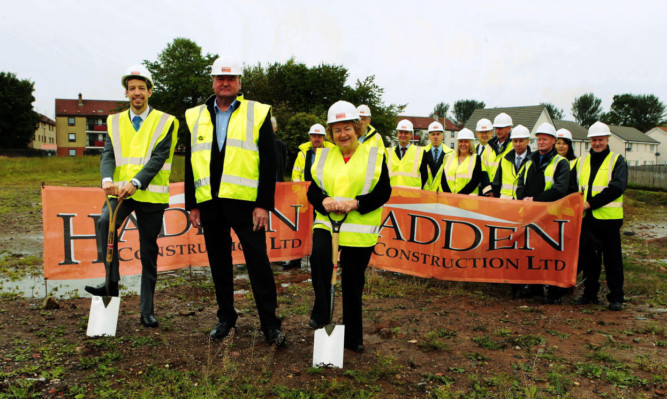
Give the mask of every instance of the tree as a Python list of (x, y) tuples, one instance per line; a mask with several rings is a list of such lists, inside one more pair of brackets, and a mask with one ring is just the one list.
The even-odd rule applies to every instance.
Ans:
[(539, 104), (542, 105), (546, 107), (549, 114), (553, 121), (555, 119), (560, 120), (564, 118), (564, 113), (563, 109), (561, 109), (550, 103), (543, 103)]
[(608, 124), (634, 127), (643, 132), (645, 132), (656, 126), (658, 126), (665, 116), (665, 105), (655, 96), (651, 94), (645, 95), (622, 94), (614, 96), (610, 111), (602, 116), (602, 121)]
[(587, 93), (575, 99), (572, 104), (572, 114), (578, 124), (586, 128), (590, 127), (594, 123), (599, 120), (602, 114), (601, 99), (595, 97), (593, 93)]
[(456, 120), (458, 124), (465, 124), (473, 113), (475, 109), (481, 109), (485, 108), (485, 103), (481, 101), (471, 100), (459, 100), (454, 103), (454, 115)]
[(317, 123), (324, 125), (326, 124), (326, 118), (322, 118), (310, 113), (300, 112), (290, 117), (286, 124), (284, 129), (279, 129), (278, 136), (281, 140), (287, 144), (288, 148), (298, 148), (299, 145), (309, 140), (308, 133), (311, 126)]
[(446, 118), (447, 113), (450, 107), (449, 103), (441, 102), (435, 105), (432, 115), (433, 116), (438, 116), (444, 118)]
[(158, 56), (157, 61), (144, 60), (145, 65), (152, 75), (154, 83), (153, 94), (149, 102), (155, 108), (173, 115), (179, 119), (180, 126), (179, 131), (179, 142), (187, 133), (188, 129), (184, 119), (185, 111), (204, 102), (206, 98), (212, 95), (212, 80), (209, 67), (218, 56), (214, 54), (202, 54), (202, 49), (194, 41), (184, 38), (175, 38)]
[(0, 148), (10, 148), (23, 149), (33, 140), (35, 132), (38, 126), (40, 118), (38, 114), (34, 112), (32, 104), (35, 100), (33, 95), (34, 87), (34, 83), (26, 79), (18, 79), (14, 73), (6, 72), (0, 72)]

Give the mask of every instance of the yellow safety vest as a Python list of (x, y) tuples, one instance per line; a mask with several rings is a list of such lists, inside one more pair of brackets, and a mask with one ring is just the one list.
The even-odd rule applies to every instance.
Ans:
[[(239, 106), (232, 114), (227, 128), (225, 156), (218, 197), (249, 201), (256, 201), (259, 182), (259, 153), (258, 146), (259, 132), (263, 123), (270, 113), (271, 107), (254, 101), (246, 101), (242, 96), (238, 96)], [(187, 110), (185, 114), (186, 122), (191, 133), (191, 162), (194, 179), (195, 193), (197, 203), (201, 203), (212, 199), (210, 176), (210, 163), (214, 132), (210, 114), (205, 104)]]
[(385, 146), (384, 142), (381, 136), (372, 125), (369, 125), (367, 133), (363, 136), (367, 138), (362, 144), (378, 147), (384, 150)]
[[(437, 191), (441, 190), (441, 184), (433, 175), (430, 168), (427, 167), (427, 172), (428, 176), (427, 181), (424, 185), (423, 189), (430, 191)], [(443, 157), (443, 164), (449, 155), (450, 156), (455, 151), (449, 147), (441, 144), (442, 152), (441, 157)], [(431, 152), (432, 146), (430, 142), (424, 149), (424, 153)]]
[(515, 172), (515, 165), (504, 157), (501, 161), (501, 167), (500, 169), (502, 173), (501, 180), (500, 198), (512, 199), (516, 199), (516, 191), (517, 187), (518, 179), (521, 173), (525, 169), (526, 163), (522, 165), (518, 172)]
[(570, 163), (570, 170), (573, 171), (576, 167), (577, 169), (577, 163), (579, 159), (580, 158), (576, 158), (569, 161)]
[(392, 147), (389, 151), (388, 162), (388, 167), (391, 186), (394, 187), (421, 188), (421, 177), (419, 169), (423, 156), (423, 149), (415, 145), (410, 145), (402, 159), (399, 159), (395, 152), (396, 147)]
[[(554, 181), (554, 177), (555, 171), (559, 161), (566, 159), (556, 153), (545, 169), (544, 175), (545, 183), (544, 191), (549, 190), (553, 185)], [(526, 179), (528, 175), (529, 169), (534, 165), (531, 159), (528, 159), (526, 163), (522, 166), (525, 170), (523, 183), (526, 184)]]
[(494, 181), (494, 178), (501, 160), (513, 149), (511, 143), (509, 143), (505, 146), (505, 150), (499, 154), (492, 150), (491, 146), (487, 142), (487, 144), (481, 156), (483, 164), (485, 167), (489, 177), (489, 181)]
[[(442, 192), (442, 174), (445, 174), (446, 181), (451, 193), (459, 193), (472, 179), (473, 174), (478, 157), (476, 154), (470, 154), (465, 158), (463, 163), (459, 163), (458, 156), (455, 152), (450, 155), (446, 159), (436, 175), (435, 180), (438, 185), (438, 190)], [(479, 191), (479, 187), (476, 187), (469, 195), (476, 195)]]
[[(377, 147), (359, 145), (353, 155), (346, 164), (338, 147), (324, 148), (317, 152), (315, 161), (311, 169), (313, 180), (328, 196), (337, 200), (347, 200), (354, 199), (358, 196), (367, 194), (373, 190), (380, 178), (383, 159), (383, 151)], [(382, 219), (382, 207), (362, 215), (356, 210), (349, 213), (341, 228), (339, 238), (339, 244), (343, 246), (358, 247), (370, 247), (376, 245)], [(331, 224), (327, 215), (317, 212), (313, 228), (319, 228), (331, 231)]]
[[(305, 180), (305, 173), (306, 157), (307, 153), (312, 147), (312, 142), (307, 142), (302, 144), (298, 147), (299, 151), (293, 167), (292, 174), (292, 182), (300, 182)], [(336, 146), (334, 144), (324, 140), (323, 144), (324, 148)]]
[[(603, 161), (594, 178), (592, 186), (591, 198), (595, 196), (608, 187), (612, 177), (613, 170), (620, 155), (610, 152)], [(593, 217), (597, 219), (623, 219), (623, 195), (621, 195), (611, 202), (597, 209), (593, 210)], [(577, 166), (577, 181), (581, 191), (584, 193), (584, 198), (588, 198), (587, 192), (589, 188), (589, 182), (591, 170), (590, 161), (590, 153), (578, 159), (581, 159)]]
[(107, 125), (114, 151), (116, 167), (112, 179), (121, 187), (129, 183), (142, 169), (149, 160), (155, 148), (167, 135), (173, 122), (172, 141), (169, 155), (162, 167), (148, 185), (137, 191), (130, 197), (134, 200), (141, 202), (169, 204), (169, 181), (179, 123), (174, 116), (153, 109), (142, 124), (138, 131), (135, 131), (127, 111), (107, 116)]

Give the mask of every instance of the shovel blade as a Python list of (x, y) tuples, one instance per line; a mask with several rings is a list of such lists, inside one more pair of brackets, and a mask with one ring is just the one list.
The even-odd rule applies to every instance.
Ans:
[(313, 367), (330, 367), (343, 368), (344, 342), (344, 333), (345, 329), (344, 325), (331, 325), (333, 328), (329, 334), (326, 330), (326, 327), (315, 330), (313, 358)]
[[(87, 331), (87, 336), (93, 337), (96, 336), (115, 336), (116, 334), (120, 303), (120, 297), (107, 297), (93, 296), (91, 300), (91, 307)], [(105, 305), (105, 299), (110, 298), (109, 302)]]

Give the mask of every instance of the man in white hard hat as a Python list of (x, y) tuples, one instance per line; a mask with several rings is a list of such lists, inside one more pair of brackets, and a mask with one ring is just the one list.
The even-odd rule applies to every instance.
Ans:
[(185, 203), (193, 228), (203, 228), (209, 262), (216, 293), (218, 322), (209, 335), (214, 340), (225, 338), (236, 325), (238, 316), (234, 306), (234, 281), (232, 261), (232, 242), (230, 230), (234, 229), (243, 251), (263, 334), (267, 342), (278, 347), (284, 345), (285, 338), (281, 330), (281, 320), (276, 316), (277, 298), (275, 281), (267, 253), (265, 232), (268, 226), (269, 213), (274, 207), (276, 168), (273, 131), (270, 119), (271, 106), (245, 99), (240, 93), (242, 69), (239, 61), (224, 56), (215, 60), (211, 68), (213, 95), (202, 105), (187, 110), (185, 115), (190, 133), (187, 142), (185, 169)]
[(494, 119), (493, 126), (495, 129), (496, 136), (490, 139), (487, 144), (482, 155), (482, 160), (488, 174), (490, 181), (494, 181), (496, 171), (501, 159), (513, 148), (510, 145), (509, 135), (512, 128), (512, 119), (507, 113), (499, 113)]
[[(528, 155), (528, 159), (524, 167), (519, 174), (516, 195), (517, 199), (527, 201), (550, 202), (563, 198), (568, 192), (570, 173), (569, 162), (563, 157), (558, 155), (554, 146), (557, 135), (554, 126), (545, 122), (536, 129), (537, 143), (537, 150)], [(544, 304), (562, 304), (563, 288), (549, 285), (547, 295), (544, 299)], [(542, 294), (541, 286), (533, 286), (520, 292), (520, 296), (528, 296), (536, 294)]]
[(365, 134), (358, 141), (367, 145), (372, 145), (384, 149), (385, 145), (382, 137), (377, 131), (371, 124), (371, 110), (366, 104), (362, 104), (357, 107), (357, 111), (359, 112), (360, 120), (364, 128)]
[(508, 154), (503, 157), (498, 167), (492, 186), (493, 192), (493, 196), (508, 199), (516, 199), (516, 191), (520, 172), (524, 166), (531, 151), (529, 144), (530, 138), (530, 131), (524, 126), (519, 124), (512, 129), (510, 136), (513, 148)]
[[(118, 203), (117, 198), (123, 198), (124, 202), (118, 212), (115, 229), (119, 228), (127, 217), (134, 211), (140, 239), (140, 255), (142, 267), (140, 299), (140, 323), (147, 327), (158, 327), (158, 322), (154, 315), (153, 297), (157, 278), (158, 236), (162, 228), (164, 212), (169, 203), (169, 180), (179, 124), (175, 117), (154, 109), (147, 104), (152, 93), (153, 81), (150, 73), (143, 65), (132, 65), (121, 79), (126, 96), (130, 101), (130, 110), (108, 116), (107, 121), (108, 133), (100, 163), (103, 190), (107, 196), (115, 196), (109, 201), (114, 211)], [(104, 284), (97, 287), (86, 286), (85, 291), (98, 296), (119, 296), (118, 284), (120, 277), (117, 243), (115, 239), (114, 256), (110, 266), (109, 288)], [(110, 222), (109, 211), (105, 203), (98, 223), (97, 234), (98, 257), (104, 259)]]
[(426, 169), (427, 179), (423, 186), (423, 190), (428, 190), (435, 191), (438, 185), (434, 178), (443, 163), (443, 159), (450, 154), (454, 152), (451, 148), (443, 145), (444, 131), (443, 125), (439, 121), (435, 121), (428, 125), (429, 145), (424, 149), (423, 164)]
[[(624, 276), (620, 232), (623, 221), (623, 194), (627, 185), (627, 163), (623, 156), (610, 151), (609, 144), (610, 128), (602, 122), (595, 122), (588, 131), (591, 147), (589, 153), (579, 158), (576, 168), (573, 172), (576, 184), (584, 195), (584, 216), (582, 226), (582, 243), (588, 241), (588, 245), (580, 246), (579, 264), (583, 265), (584, 281), (584, 295), (576, 301), (581, 304), (597, 304), (600, 286), (601, 262), (594, 248), (596, 244), (600, 246), (603, 257), (608, 290), (609, 310), (620, 311), (624, 300)], [(587, 235), (591, 236), (591, 240), (583, 240)]]
[(411, 143), (414, 130), (412, 122), (406, 119), (399, 121), (396, 128), (398, 141), (398, 145), (393, 148), (389, 151), (388, 160), (388, 165), (391, 187), (401, 187), (422, 188), (427, 180), (426, 167), (423, 158), (424, 152), (422, 148)]
[(485, 118), (482, 118), (477, 122), (476, 127), (476, 133), (478, 141), (475, 147), (476, 154), (481, 157), (487, 145), (489, 140), (493, 137), (493, 132), (494, 128), (490, 120)]

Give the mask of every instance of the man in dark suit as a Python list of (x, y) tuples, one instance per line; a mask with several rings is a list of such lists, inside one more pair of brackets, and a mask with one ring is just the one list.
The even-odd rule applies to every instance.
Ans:
[[(443, 163), (443, 159), (449, 154), (453, 152), (453, 150), (443, 144), (444, 132), (444, 128), (442, 124), (434, 120), (428, 127), (429, 141), (431, 142), (425, 147), (424, 151), (423, 162), (421, 166), (422, 183), (422, 188), (425, 190), (435, 190), (438, 182), (434, 182), (434, 178)], [(426, 174), (426, 178), (422, 177)]]
[[(158, 236), (162, 227), (164, 212), (169, 203), (169, 179), (179, 121), (172, 116), (148, 107), (148, 99), (152, 93), (153, 82), (150, 72), (140, 64), (129, 67), (121, 81), (126, 90), (126, 96), (130, 101), (130, 110), (109, 116), (107, 122), (109, 131), (101, 158), (100, 166), (102, 179), (102, 187), (106, 195), (124, 199), (116, 220), (116, 231), (130, 213), (134, 211), (140, 239), (140, 254), (142, 269), (140, 298), (141, 322), (145, 327), (158, 327), (158, 322), (154, 315), (153, 297), (157, 278)], [(102, 296), (106, 295), (119, 296), (118, 283), (120, 279), (117, 240), (114, 256), (110, 266), (110, 274), (108, 291), (105, 283), (97, 287), (86, 286), (85, 290), (93, 295)], [(97, 235), (98, 257), (105, 258), (110, 219), (109, 210), (105, 203), (98, 224)], [(112, 197), (109, 201), (113, 210), (117, 207), (118, 200)]]
[(268, 226), (269, 211), (273, 209), (276, 177), (275, 147), (270, 106), (246, 99), (240, 94), (242, 69), (240, 62), (230, 57), (219, 57), (212, 66), (213, 86), (214, 94), (202, 105), (187, 110), (185, 115), (190, 133), (187, 142), (185, 169), (185, 202), (192, 225), (196, 228), (204, 227), (204, 235), (218, 307), (217, 316), (218, 322), (209, 335), (213, 340), (225, 338), (236, 325), (238, 316), (234, 306), (234, 286), (231, 229), (235, 230), (243, 251), (263, 334), (268, 342), (276, 346), (284, 346), (285, 338), (281, 330), (281, 320), (276, 316), (277, 298), (275, 281), (267, 253), (265, 231)]

